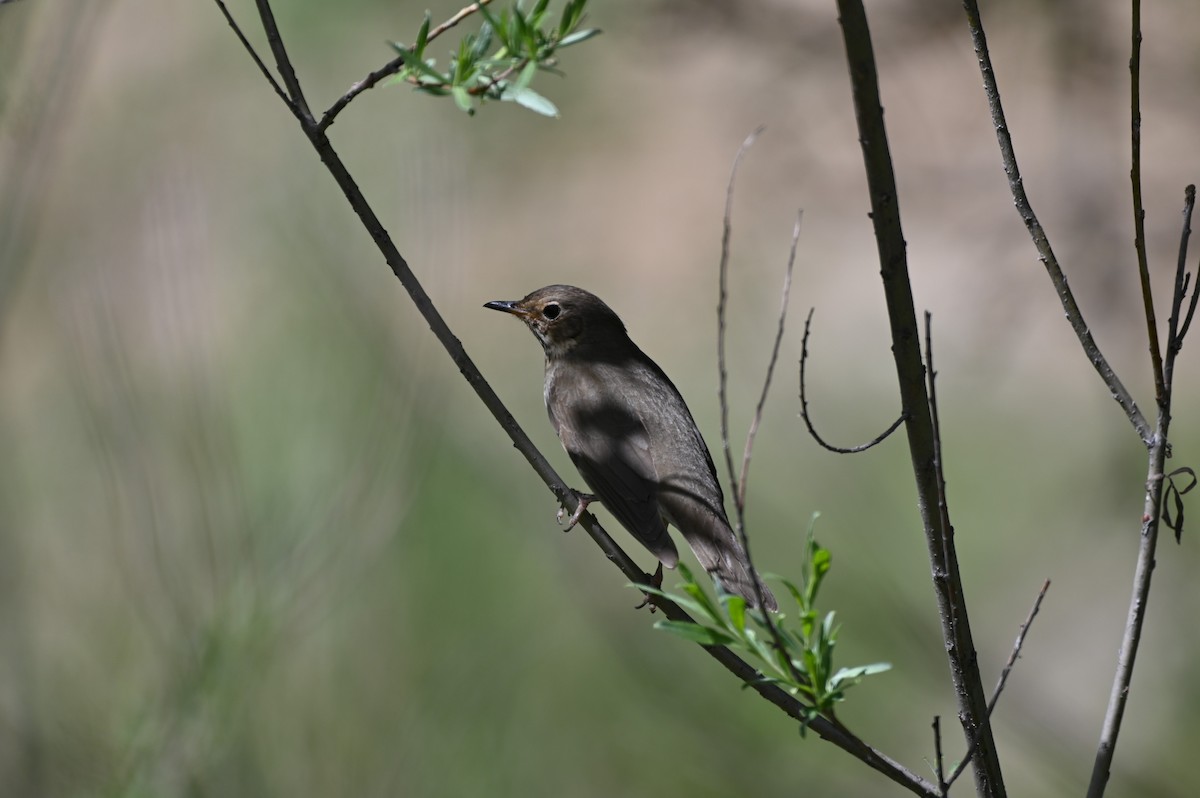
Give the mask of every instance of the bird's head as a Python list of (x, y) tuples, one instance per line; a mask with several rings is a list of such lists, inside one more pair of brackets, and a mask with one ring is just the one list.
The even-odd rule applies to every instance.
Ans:
[(624, 326), (619, 317), (600, 299), (588, 291), (570, 285), (552, 285), (536, 290), (520, 300), (487, 302), (483, 307), (509, 313), (518, 317), (526, 324), (542, 345), (548, 358), (552, 359), (572, 356), (621, 345), (628, 341)]

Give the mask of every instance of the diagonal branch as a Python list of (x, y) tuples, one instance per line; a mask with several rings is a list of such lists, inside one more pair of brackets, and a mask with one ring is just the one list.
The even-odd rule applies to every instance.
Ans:
[(1086, 356), (1108, 388), (1113, 398), (1121, 407), (1145, 445), (1151, 446), (1153, 431), (1130, 394), (1099, 349), (1094, 339), (1055, 256), (1048, 238), (1032, 208), (1024, 189), (1011, 137), (1002, 105), (978, 6), (977, 0), (963, 0), (969, 27), (984, 84), (984, 88), (1010, 188), (1018, 212), (1024, 222), (1055, 289), (1071, 326), (1077, 336)]
[[(989, 701), (988, 708), (989, 716), (994, 711), (1001, 694), (1005, 687), (1010, 674), (1022, 650), (1027, 633), (1040, 609), (1041, 604), (1050, 586), (1050, 580), (1046, 579), (1038, 594), (1032, 608), (1025, 621), (1021, 625), (1009, 657), (1002, 671), (997, 684)], [(979, 741), (977, 737), (968, 749), (966, 754), (946, 781), (947, 790), (966, 768), (978, 749)]]
[(291, 101), (290, 108), (307, 124), (312, 124), (314, 121), (298, 79), (275, 20), (269, 0), (255, 0), (270, 49), (276, 60), (276, 65), (287, 94)]

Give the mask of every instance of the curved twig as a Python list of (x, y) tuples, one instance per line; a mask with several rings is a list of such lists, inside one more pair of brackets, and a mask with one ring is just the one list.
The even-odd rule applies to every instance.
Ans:
[(1004, 165), (1014, 203), (1031, 237), (1063, 307), (1067, 318), (1087, 357), (1147, 447), (1153, 443), (1153, 431), (1134, 400), (1096, 344), (1053, 251), (1050, 242), (1035, 213), (1025, 192), (1012, 141), (1003, 109), (977, 2), (973, 0), (963, 0), (969, 27)]
[(821, 446), (829, 451), (842, 454), (850, 454), (865, 451), (880, 443), (897, 430), (905, 420), (907, 416), (903, 413), (881, 434), (867, 443), (848, 448), (838, 447), (828, 443), (820, 436), (811, 420), (808, 409), (806, 390), (806, 366), (808, 354), (808, 342), (812, 317), (816, 308), (811, 308), (806, 319), (804, 335), (802, 341), (802, 348), (799, 371), (801, 417), (813, 439)]

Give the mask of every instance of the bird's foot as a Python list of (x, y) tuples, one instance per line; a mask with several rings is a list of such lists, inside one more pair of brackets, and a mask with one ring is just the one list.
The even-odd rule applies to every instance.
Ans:
[[(657, 598), (654, 594), (646, 592), (644, 595), (644, 600), (633, 609), (639, 609), (649, 606), (651, 614), (655, 612), (657, 608), (655, 602)], [(663, 564), (659, 562), (656, 570), (648, 585), (656, 589), (660, 589), (663, 581)]]
[(582, 516), (589, 504), (598, 500), (597, 496), (569, 489), (574, 495), (577, 501), (577, 505), (574, 511), (567, 517), (564, 524), (564, 516), (566, 516), (566, 506), (560, 507), (557, 514), (557, 519), (559, 523), (564, 525), (564, 532), (569, 531), (577, 525)]

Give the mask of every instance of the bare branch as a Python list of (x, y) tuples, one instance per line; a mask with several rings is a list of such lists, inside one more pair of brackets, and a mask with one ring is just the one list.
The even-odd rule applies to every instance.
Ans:
[(276, 80), (274, 76), (262, 60), (253, 46), (244, 34), (240, 27), (227, 8), (223, 0), (214, 0), (219, 9), (229, 25), (268, 83), (283, 102), (293, 113), (298, 115), (297, 108)]
[(718, 322), (718, 368), (722, 447), (731, 482), (731, 491), (735, 498), (741, 495), (737, 473), (734, 466), (729, 437), (729, 410), (727, 392), (727, 374), (725, 350), (728, 265), (730, 252), (733, 195), (737, 172), (744, 155), (766, 127), (760, 126), (745, 138), (735, 155), (727, 187), (723, 218), (723, 228), (719, 266), (719, 292), (717, 312)]
[(975, 734), (983, 735), (974, 770), (978, 795), (999, 797), (1005, 794), (1003, 777), (986, 710), (986, 697), (982, 684), (957, 563), (952, 527), (945, 521), (949, 513), (937, 511), (938, 485), (934, 468), (933, 428), (925, 382), (919, 335), (898, 201), (898, 194), (880, 96), (879, 81), (866, 14), (861, 0), (836, 0), (847, 58), (857, 126), (869, 191), (871, 215), (892, 339), (892, 348), (922, 524), (925, 533), (946, 653), (956, 696), (959, 718), (968, 740)]
[(777, 329), (762, 389), (747, 436), (743, 457), (740, 480), (740, 489), (734, 498), (739, 506), (745, 507), (748, 473), (755, 439), (761, 420), (781, 345), (784, 332), (794, 265), (803, 213), (799, 210), (795, 221), (781, 295), (781, 303)]
[(1148, 267), (1145, 237), (1145, 213), (1142, 194), (1141, 163), (1140, 60), (1142, 37), (1140, 22), (1140, 0), (1132, 0), (1131, 51), (1129, 66), (1131, 75), (1130, 92), (1131, 122), (1131, 168), (1130, 173), (1135, 233), (1134, 242), (1146, 324), (1151, 362), (1157, 402), (1161, 405), (1165, 398), (1166, 389), (1151, 285)]
[(1188, 185), (1185, 190), (1185, 202), (1183, 212), (1183, 226), (1180, 239), (1176, 273), (1172, 298), (1172, 308), (1168, 324), (1167, 352), (1165, 360), (1164, 373), (1165, 388), (1169, 393), (1173, 386), (1173, 375), (1175, 360), (1182, 346), (1183, 340), (1195, 312), (1197, 293), (1194, 286), (1191, 301), (1185, 317), (1180, 325), (1180, 316), (1183, 300), (1187, 292), (1191, 276), (1186, 269), (1187, 252), (1191, 229), (1191, 221), (1196, 199), (1196, 186)]
[(1099, 349), (1094, 339), (1055, 256), (1048, 238), (1032, 208), (1025, 191), (1002, 105), (978, 6), (977, 0), (963, 0), (971, 35), (984, 84), (984, 88), (997, 136), (1005, 170), (1014, 202), (1053, 284), (1071, 326), (1078, 338), (1086, 356), (1108, 388), (1113, 398), (1121, 407), (1145, 445), (1152, 444), (1152, 430), (1136, 403)]
[(307, 126), (315, 123), (289, 56), (277, 26), (269, 0), (255, 0), (269, 47), (276, 60), (276, 67), (282, 78), (286, 92), (291, 101), (290, 106), (293, 111)]
[[(1001, 694), (1006, 685), (1009, 676), (1019, 656), (1029, 629), (1051, 584), (1048, 578), (1038, 593), (1033, 606), (1025, 621), (1021, 624), (1012, 650), (999, 678), (988, 705), (989, 717), (994, 711)], [(952, 785), (965, 769), (977, 751), (978, 745), (978, 738), (972, 743), (963, 759), (958, 765), (945, 783), (947, 788)]]
[[(770, 612), (766, 610), (765, 592), (754, 566), (745, 521), (744, 483), (740, 482), (734, 466), (729, 434), (728, 380), (725, 351), (728, 268), (732, 227), (732, 205), (737, 172), (742, 158), (766, 127), (760, 126), (746, 137), (736, 153), (727, 186), (719, 267), (718, 328), (718, 349), (719, 396), (722, 448), (730, 479), (735, 508), (735, 531), (741, 543), (752, 578), (755, 596), (768, 631), (777, 650), (787, 652), (785, 642)], [(799, 228), (797, 220), (784, 283), (784, 293), (779, 330), (769, 365), (762, 398), (755, 418), (752, 422), (743, 462), (743, 477), (748, 467), (753, 435), (756, 429), (777, 356), (784, 321)], [(782, 657), (794, 682), (803, 682), (804, 678), (788, 655)]]
[(808, 357), (808, 342), (814, 309), (810, 309), (805, 323), (799, 372), (801, 416), (812, 438), (822, 447), (832, 452), (844, 454), (849, 454), (865, 451), (880, 443), (893, 433), (904, 421), (906, 417), (903, 413), (881, 434), (867, 443), (857, 446), (846, 448), (838, 447), (828, 443), (818, 434), (809, 414), (806, 391), (806, 365)]
[(936, 773), (939, 795), (946, 796), (948, 789), (948, 785), (944, 777), (944, 764), (942, 748), (940, 724), (940, 716), (935, 715), (932, 724), (934, 740), (935, 756), (935, 773)]

